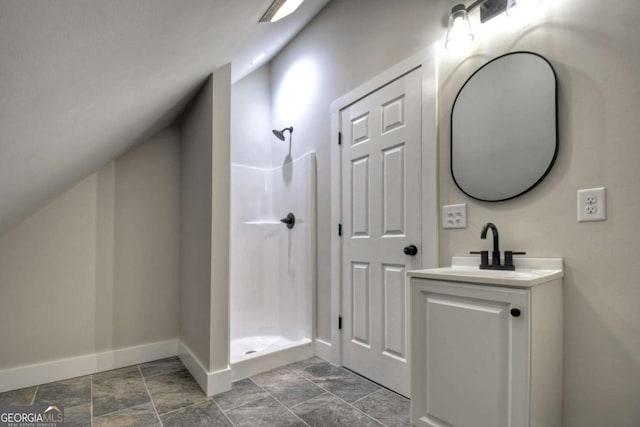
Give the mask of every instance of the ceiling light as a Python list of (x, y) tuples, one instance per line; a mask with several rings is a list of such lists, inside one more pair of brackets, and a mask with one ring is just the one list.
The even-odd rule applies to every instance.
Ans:
[(295, 11), (300, 5), (304, 0), (275, 0), (270, 6), (262, 17), (259, 22), (275, 22), (289, 15)]
[(267, 56), (267, 52), (266, 51), (261, 53), (251, 62), (251, 65), (254, 65), (259, 62)]
[(468, 18), (467, 10), (463, 4), (458, 4), (453, 7), (450, 15), (448, 29), (445, 46), (448, 50), (460, 50), (470, 46), (474, 38)]

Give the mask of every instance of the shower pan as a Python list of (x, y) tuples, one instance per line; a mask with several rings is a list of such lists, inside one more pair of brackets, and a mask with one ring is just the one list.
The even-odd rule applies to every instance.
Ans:
[(316, 190), (315, 155), (311, 153), (280, 167), (268, 169), (234, 164), (232, 168), (232, 183), (230, 299), (230, 360), (234, 381), (281, 365), (312, 356), (313, 317), (313, 300), (315, 285), (315, 204)]

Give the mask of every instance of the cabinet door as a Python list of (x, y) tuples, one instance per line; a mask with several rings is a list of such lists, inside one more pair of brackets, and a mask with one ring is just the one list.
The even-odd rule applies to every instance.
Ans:
[[(414, 279), (412, 285), (412, 420), (415, 425), (439, 427), (519, 427), (528, 425), (528, 340), (529, 330), (528, 311), (529, 291), (488, 286), (460, 284)], [(515, 317), (509, 312), (513, 308), (520, 308), (521, 316)]]

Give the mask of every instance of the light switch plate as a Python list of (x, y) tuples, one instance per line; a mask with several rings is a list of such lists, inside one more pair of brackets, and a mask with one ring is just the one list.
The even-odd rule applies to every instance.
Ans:
[(467, 228), (467, 204), (458, 204), (456, 205), (444, 205), (442, 208), (442, 228), (447, 229)]
[(601, 221), (606, 220), (606, 190), (604, 186), (597, 188), (578, 190), (577, 195), (577, 218), (578, 222)]

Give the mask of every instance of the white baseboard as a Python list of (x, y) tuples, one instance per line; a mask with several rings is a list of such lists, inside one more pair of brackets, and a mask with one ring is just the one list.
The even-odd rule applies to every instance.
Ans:
[(0, 370), (0, 392), (8, 391), (71, 378), (82, 376), (147, 362), (177, 355), (178, 349), (178, 340), (172, 339), (109, 351), (56, 360), (35, 364)]
[(321, 340), (316, 338), (314, 341), (314, 345), (315, 355), (323, 360), (331, 362), (332, 351), (332, 347), (331, 343)]
[(232, 380), (235, 381), (249, 377), (288, 364), (309, 358), (313, 356), (314, 350), (311, 341), (292, 347), (283, 349), (244, 360), (231, 364), (232, 372)]
[(178, 340), (178, 355), (182, 361), (201, 388), (209, 397), (219, 393), (227, 391), (231, 389), (232, 375), (231, 369), (228, 365), (226, 369), (210, 372), (205, 367), (196, 355), (180, 340)]
[(178, 355), (196, 381), (207, 395), (211, 396), (231, 389), (231, 382), (290, 363), (310, 357), (314, 354), (323, 359), (330, 360), (331, 344), (315, 339), (313, 347), (308, 343), (290, 349), (261, 356), (255, 364), (250, 359), (233, 365), (221, 370), (209, 372), (191, 350), (181, 340), (173, 339), (108, 351), (0, 370), (0, 393), (13, 390), (77, 377), (120, 368), (161, 359)]

